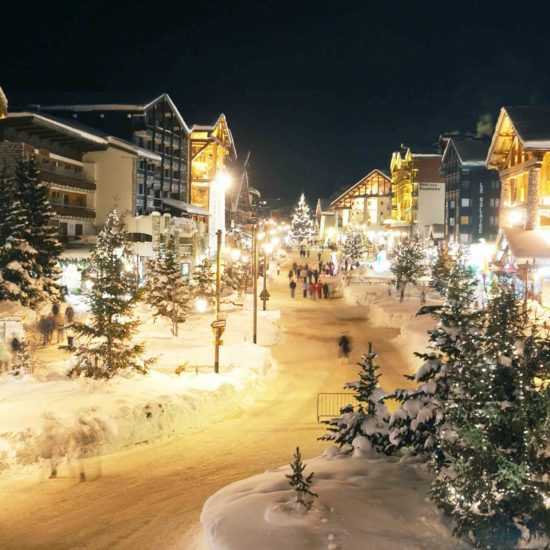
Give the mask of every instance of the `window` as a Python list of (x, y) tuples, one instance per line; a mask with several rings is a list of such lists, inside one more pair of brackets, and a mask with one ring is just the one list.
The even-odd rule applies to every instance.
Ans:
[(75, 224), (75, 235), (78, 236), (82, 236), (83, 234), (83, 228), (82, 224), (77, 224), (79, 223)]
[(492, 180), (491, 183), (491, 189), (498, 189), (498, 188), (500, 184), (500, 180), (496, 179), (498, 180)]
[(449, 206), (449, 208), (454, 209), (455, 207), (455, 200), (451, 200)]
[(449, 224), (452, 228), (455, 224), (455, 220), (454, 218), (450, 218), (449, 220)]
[(460, 242), (466, 243), (471, 242), (471, 234), (467, 233), (461, 233), (460, 236)]
[(461, 216), (460, 219), (460, 224), (462, 225), (466, 225), (470, 223), (470, 217), (468, 216)]
[(68, 224), (65, 222), (60, 222), (59, 225), (59, 234), (62, 236), (67, 236), (68, 232)]
[(500, 199), (498, 198), (491, 198), (490, 201), (490, 206), (493, 207), (499, 207), (500, 201)]
[(143, 184), (139, 184), (138, 187), (138, 194), (142, 195), (143, 193)]
[(499, 222), (499, 216), (490, 216), (489, 219), (489, 224), (492, 226), (498, 226)]
[(466, 190), (468, 190), (470, 187), (470, 182), (468, 181), (462, 181), (462, 188)]
[(464, 207), (469, 207), (470, 205), (470, 199), (468, 198), (462, 198), (461, 201), (461, 206)]

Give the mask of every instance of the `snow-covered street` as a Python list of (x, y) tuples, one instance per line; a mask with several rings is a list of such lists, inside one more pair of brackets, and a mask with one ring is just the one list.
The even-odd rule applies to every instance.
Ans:
[[(397, 328), (385, 326), (378, 319), (374, 327), (365, 317), (366, 308), (343, 300), (290, 299), (287, 287), (286, 271), (282, 267), (280, 276), (268, 286), (272, 296), (267, 309), (281, 310), (282, 340), (270, 349), (277, 364), (268, 375), (262, 388), (248, 397), (226, 418), (198, 431), (189, 432), (169, 440), (132, 448), (86, 462), (89, 482), (79, 483), (77, 470), (61, 469), (58, 479), (48, 480), (45, 473), (40, 477), (0, 481), (0, 547), (8, 549), (43, 548), (199, 548), (199, 516), (206, 498), (227, 484), (288, 462), (296, 446), (300, 446), (305, 459), (318, 455), (327, 444), (316, 440), (325, 430), (316, 420), (316, 399), (319, 392), (340, 392), (344, 382), (355, 379), (357, 370), (355, 362), (371, 342), (379, 354), (383, 386), (391, 389), (406, 385), (402, 375), (413, 371), (410, 357), (401, 356)], [(337, 356), (337, 339), (343, 330), (350, 331), (353, 349), (350, 364), (340, 365)]]

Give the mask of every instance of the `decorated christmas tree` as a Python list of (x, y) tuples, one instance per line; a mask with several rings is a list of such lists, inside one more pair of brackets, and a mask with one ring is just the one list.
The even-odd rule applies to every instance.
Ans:
[(93, 284), (89, 297), (90, 309), (90, 324), (74, 323), (73, 330), (83, 341), (75, 348), (68, 348), (75, 353), (69, 375), (84, 376), (98, 379), (103, 378), (111, 378), (121, 370), (130, 369), (144, 374), (153, 360), (143, 359), (144, 345), (131, 342), (139, 322), (133, 319), (133, 311), (136, 300), (135, 283), (133, 275), (126, 269), (132, 258), (132, 249), (124, 222), (113, 209), (109, 215), (103, 228), (99, 234), (97, 244), (91, 255), (90, 266), (90, 273)]
[(442, 244), (439, 249), (437, 258), (432, 268), (432, 277), (430, 285), (441, 294), (443, 294), (448, 283), (452, 264), (451, 258), (447, 244)]
[(190, 305), (191, 295), (190, 285), (182, 278), (181, 266), (174, 236), (169, 235), (157, 254), (148, 264), (148, 279), (144, 289), (144, 300), (152, 306), (154, 315), (166, 317), (172, 321), (172, 334), (177, 337), (179, 324), (185, 322)]
[(314, 237), (314, 223), (310, 211), (310, 209), (305, 199), (305, 195), (302, 192), (298, 203), (293, 212), (291, 224), (291, 237), (298, 243), (305, 243)]
[(359, 228), (354, 226), (349, 226), (344, 235), (342, 249), (343, 254), (353, 262), (362, 258), (365, 251), (365, 240), (363, 234)]
[(501, 280), (489, 304), (481, 333), (467, 331), (460, 358), (449, 375), (450, 387), (445, 428), (442, 434), (442, 449), (446, 460), (438, 468), (432, 487), (432, 497), (438, 505), (453, 521), (456, 535), (467, 539), (477, 548), (497, 549), (522, 547), (544, 548), (550, 534), (550, 437), (549, 420), (550, 346), (547, 330), (530, 321), (525, 302), (517, 297), (512, 282)]
[(415, 354), (424, 361), (415, 375), (405, 377), (416, 382), (417, 386), (414, 390), (396, 390), (392, 397), (402, 404), (392, 415), (390, 423), (390, 441), (397, 448), (407, 447), (414, 455), (424, 454), (440, 462), (443, 458), (440, 447), (441, 431), (444, 427), (449, 389), (448, 375), (462, 355), (463, 341), (473, 331), (479, 330), (482, 312), (472, 309), (477, 285), (474, 269), (466, 265), (463, 252), (459, 251), (451, 266), (446, 289), (444, 305), (433, 315), (439, 321), (435, 329), (429, 331), (429, 352)]
[(400, 293), (400, 302), (403, 302), (407, 284), (411, 283), (413, 284), (426, 273), (426, 268), (424, 264), (424, 247), (421, 240), (418, 236), (414, 236), (403, 239), (394, 246), (392, 253), (391, 270), (395, 277), (396, 286)]
[(388, 436), (388, 430), (390, 415), (388, 410), (384, 403), (386, 395), (380, 387), (379, 382), (380, 374), (378, 374), (379, 367), (373, 362), (377, 355), (373, 352), (369, 343), (369, 352), (362, 357), (362, 362), (357, 364), (361, 367), (358, 381), (345, 384), (344, 389), (354, 389), (355, 408), (350, 404), (342, 408), (340, 416), (327, 422), (329, 432), (319, 439), (333, 441), (345, 451), (359, 453), (372, 450), (388, 453), (391, 451)]
[(296, 503), (302, 505), (308, 510), (310, 509), (313, 503), (313, 498), (319, 496), (310, 490), (314, 474), (313, 472), (306, 476), (303, 473), (306, 466), (302, 461), (299, 447), (297, 447), (294, 455), (294, 459), (290, 466), (292, 469), (292, 475), (286, 475), (290, 485), (296, 493)]

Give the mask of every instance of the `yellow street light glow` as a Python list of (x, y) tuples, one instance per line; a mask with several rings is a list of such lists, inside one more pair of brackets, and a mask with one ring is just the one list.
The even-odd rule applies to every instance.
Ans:
[(196, 310), (200, 313), (204, 313), (206, 311), (207, 307), (207, 301), (203, 298), (198, 298), (195, 305), (196, 306)]
[(258, 232), (257, 238), (261, 240), (263, 240), (265, 238), (266, 234), (264, 232), (260, 232), (259, 234)]
[(216, 178), (218, 182), (224, 189), (228, 189), (231, 185), (232, 179), (229, 173), (224, 171), (217, 175), (217, 178)]
[(236, 262), (237, 261), (239, 260), (240, 256), (241, 253), (239, 249), (232, 249), (231, 252), (231, 259)]
[(270, 243), (266, 243), (264, 246), (265, 252), (270, 255), (273, 250), (273, 245)]
[(241, 259), (242, 259), (242, 262), (247, 263), (248, 263), (249, 259), (248, 256), (244, 255), (243, 255)]

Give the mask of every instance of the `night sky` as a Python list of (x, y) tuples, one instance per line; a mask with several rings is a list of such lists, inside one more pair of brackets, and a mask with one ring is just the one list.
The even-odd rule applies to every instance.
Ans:
[(3, 13), (0, 36), (0, 82), (13, 108), (24, 102), (43, 102), (43, 97), (58, 101), (70, 94), (86, 99), (88, 92), (105, 96), (151, 98), (168, 91), (188, 123), (211, 123), (222, 110), (227, 115), (240, 155), (251, 150), (251, 183), (268, 196), (280, 196), (293, 200), (304, 189), (311, 203), (343, 185), (350, 185), (373, 168), (388, 168), (391, 152), (403, 144), (429, 147), (443, 131), (474, 129), (479, 114), (490, 112), (495, 119), (502, 104), (550, 103), (550, 2), (464, 1), (415, 2), (361, 1), (206, 1), (169, 3), (145, 1), (70, 1), (9, 3), (14, 13)]

